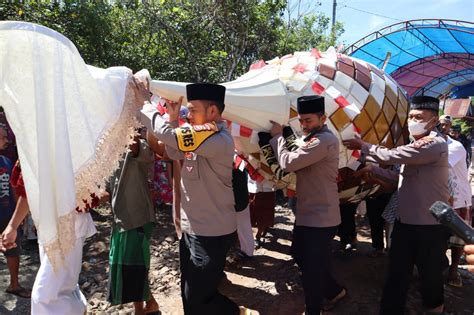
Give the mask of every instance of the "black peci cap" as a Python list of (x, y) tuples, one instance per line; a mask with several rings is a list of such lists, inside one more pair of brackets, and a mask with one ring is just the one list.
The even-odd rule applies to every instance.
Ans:
[(193, 84), (187, 84), (186, 89), (187, 101), (199, 100), (203, 100), (214, 101), (224, 103), (226, 89), (223, 85), (204, 83), (195, 83)]
[(298, 98), (297, 101), (297, 110), (299, 114), (304, 114), (317, 113), (324, 112), (325, 110), (325, 106), (324, 97), (322, 96), (318, 96), (314, 95), (316, 96), (303, 96)]
[(430, 110), (438, 112), (439, 110), (439, 99), (438, 99), (434, 97), (426, 96), (415, 96), (411, 98), (410, 103), (410, 109), (419, 109)]

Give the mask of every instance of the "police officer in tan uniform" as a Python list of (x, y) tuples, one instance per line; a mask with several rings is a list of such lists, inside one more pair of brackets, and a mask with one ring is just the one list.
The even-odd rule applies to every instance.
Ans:
[(420, 276), (423, 305), (427, 312), (436, 313), (442, 313), (444, 308), (443, 271), (447, 266), (447, 260), (445, 254), (447, 247), (448, 233), (434, 218), (429, 211), (430, 206), (436, 201), (448, 202), (449, 197), (448, 188), (448, 145), (436, 128), (438, 120), (439, 101), (434, 97), (418, 96), (411, 99), (410, 110), (408, 118), (408, 128), (413, 142), (393, 149), (388, 149), (380, 146), (367, 143), (359, 139), (347, 140), (343, 142), (349, 149), (356, 150), (361, 149), (362, 160), (390, 165), (402, 163), (398, 188), (399, 201), (397, 218), (392, 235), (392, 243), (390, 253), (390, 261), (387, 280), (384, 288), (380, 314), (404, 314), (406, 299), (414, 265), (416, 265)]
[(211, 84), (189, 84), (186, 88), (189, 112), (188, 116), (189, 124), (178, 127), (179, 106), (181, 102), (167, 102), (169, 121), (165, 120), (149, 102), (146, 91), (138, 82), (139, 90), (137, 94), (145, 104), (141, 110), (143, 123), (154, 132), (155, 136), (166, 145), (166, 153), (172, 160), (184, 160), (181, 175), (181, 226), (182, 236), (180, 240), (181, 287), (183, 304), (185, 314), (239, 314), (239, 307), (231, 300), (218, 292), (217, 287), (223, 273), (227, 252), (236, 240), (236, 229), (237, 225), (232, 184), (232, 167), (234, 152), (233, 140), (221, 118), (224, 108), (225, 86)]
[(296, 191), (298, 197), (297, 202), (296, 221), (293, 235), (292, 254), (302, 274), (302, 279), (305, 297), (306, 314), (320, 314), (321, 310), (328, 310), (334, 307), (336, 303), (346, 295), (346, 290), (339, 285), (332, 276), (330, 263), (331, 257), (331, 242), (335, 235), (340, 222), (339, 201), (337, 182), (339, 155), (339, 142), (337, 138), (324, 124), (326, 118), (325, 113), (324, 98), (320, 96), (304, 96), (297, 99), (297, 108), (301, 125), (305, 136), (303, 145), (294, 151), (290, 152), (285, 139), (282, 135), (282, 127), (275, 122), (270, 133), (273, 137), (270, 141), (282, 169), (289, 172), (295, 172), (297, 177)]

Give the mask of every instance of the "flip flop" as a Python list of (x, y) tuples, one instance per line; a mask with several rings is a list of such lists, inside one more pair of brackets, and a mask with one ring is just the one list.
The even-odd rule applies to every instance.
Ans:
[(14, 290), (12, 289), (7, 288), (6, 293), (12, 294), (19, 297), (24, 298), (31, 298), (31, 290), (26, 289), (22, 287), (18, 287), (20, 288)]

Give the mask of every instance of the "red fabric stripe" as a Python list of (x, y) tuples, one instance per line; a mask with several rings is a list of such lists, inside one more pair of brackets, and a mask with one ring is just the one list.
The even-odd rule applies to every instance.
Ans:
[(353, 123), (353, 127), (355, 131), (359, 134), (363, 133), (362, 132), (362, 130), (354, 124)]
[(312, 85), (312, 89), (316, 94), (321, 95), (324, 93), (325, 88), (323, 86), (316, 82), (315, 81)]
[(259, 61), (255, 63), (250, 66), (250, 70), (254, 70), (263, 68), (266, 65), (264, 61), (263, 60), (259, 60)]
[(249, 127), (240, 126), (240, 136), (243, 137), (250, 138), (252, 133), (252, 129), (248, 128)]
[(351, 104), (347, 101), (347, 99), (341, 95), (342, 96), (338, 96), (335, 100), (336, 103), (342, 108), (346, 107), (347, 106)]
[(302, 63), (299, 63), (292, 69), (298, 72), (303, 73), (306, 71), (307, 65)]
[(234, 166), (235, 169), (238, 169), (240, 165), (243, 161), (243, 160), (238, 154), (235, 159)]
[(322, 57), (321, 54), (318, 49), (314, 48), (311, 51), (311, 56), (312, 56), (318, 59)]
[(162, 106), (160, 102), (159, 101), (156, 105), (156, 107), (158, 111), (160, 114), (161, 115), (163, 116), (166, 112), (165, 108)]

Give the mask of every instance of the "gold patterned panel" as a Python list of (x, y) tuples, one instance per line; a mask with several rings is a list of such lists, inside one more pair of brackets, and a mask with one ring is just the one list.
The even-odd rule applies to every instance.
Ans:
[(392, 105), (395, 104), (395, 108), (398, 101), (398, 97), (396, 93), (397, 92), (392, 91), (392, 89), (387, 86), (385, 90), (386, 98), (388, 98), (388, 99)]
[(298, 116), (298, 115), (297, 111), (292, 108), (290, 108), (290, 118), (293, 118)]
[(363, 140), (366, 142), (373, 144), (379, 144), (379, 142), (376, 134), (373, 128), (372, 128), (364, 135)]
[(405, 144), (404, 138), (402, 137), (400, 137), (397, 142), (396, 145), (397, 147)]
[(402, 130), (402, 134), (401, 138), (403, 139), (403, 143), (405, 144), (409, 143), (409, 133), (408, 128), (406, 125)]
[(371, 120), (374, 121), (375, 121), (378, 116), (380, 112), (380, 108), (374, 97), (371, 95), (370, 94), (364, 106), (364, 108), (367, 112), (368, 113)]
[(361, 131), (361, 135), (363, 136), (372, 126), (372, 122), (369, 117), (369, 116), (365, 110), (362, 110), (360, 114), (354, 119), (354, 123), (358, 129), (359, 128)]
[(396, 145), (394, 145), (392, 137), (390, 132), (388, 133), (387, 133), (386, 137), (381, 141), (381, 145), (382, 145), (390, 149), (394, 147)]
[(394, 142), (398, 144), (398, 141), (401, 135), (402, 131), (402, 126), (401, 126), (398, 118), (396, 116), (390, 127), (390, 129)]
[(384, 115), (385, 114), (380, 114), (374, 125), (375, 130), (379, 139), (383, 139), (387, 133), (389, 129), (389, 127), (386, 119)]
[(350, 117), (345, 113), (343, 109), (338, 109), (330, 118), (334, 126), (341, 132), (351, 121)]
[(387, 122), (391, 123), (396, 114), (396, 111), (387, 96), (384, 100), (384, 101), (382, 109), (384, 113), (386, 118), (387, 118)]
[(405, 105), (401, 102), (399, 102), (398, 105), (397, 111), (399, 120), (400, 120), (402, 128), (403, 127), (404, 127), (406, 123), (407, 117), (408, 115), (406, 110), (405, 112)]
[(409, 108), (409, 104), (407, 99), (405, 97), (401, 90), (399, 90), (399, 94), (398, 99), (399, 97), (399, 103), (402, 103), (400, 104), (399, 105), (399, 109), (403, 109), (406, 112), (408, 112)]

